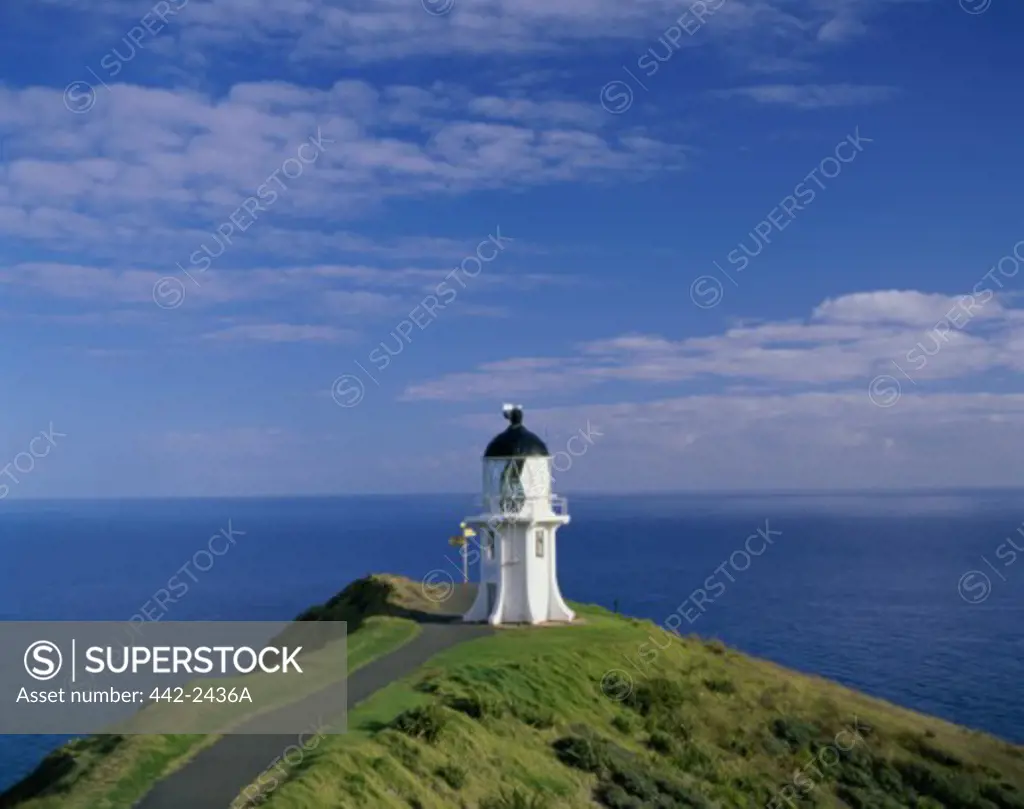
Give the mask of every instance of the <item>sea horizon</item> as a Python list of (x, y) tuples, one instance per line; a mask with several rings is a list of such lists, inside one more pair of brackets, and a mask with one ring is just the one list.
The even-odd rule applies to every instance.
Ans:
[[(1024, 486), (975, 486), (931, 487), (924, 486), (903, 488), (882, 487), (872, 488), (728, 489), (646, 489), (642, 490), (594, 489), (556, 489), (556, 494), (567, 496), (607, 496), (624, 497), (667, 496), (739, 498), (743, 497), (856, 496), (868, 496), (882, 498), (934, 495), (1007, 494), (1024, 493)], [(235, 494), (221, 495), (195, 494), (75, 496), (19, 496), (0, 499), (0, 503), (98, 501), (231, 500), (301, 499), (456, 496), (480, 497), (479, 491), (467, 490), (370, 492)]]

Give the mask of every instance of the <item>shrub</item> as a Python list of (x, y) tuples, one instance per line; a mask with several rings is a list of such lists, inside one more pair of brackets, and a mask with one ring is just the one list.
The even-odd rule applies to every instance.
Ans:
[(422, 693), (431, 694), (439, 694), (442, 688), (443, 678), (435, 672), (430, 672), (424, 676), (421, 680), (414, 685), (414, 689)]
[(659, 731), (664, 732), (680, 740), (690, 740), (692, 736), (690, 722), (687, 718), (676, 713), (649, 715), (645, 720), (644, 725), (649, 734)]
[(598, 786), (595, 792), (595, 797), (600, 804), (611, 809), (645, 809), (644, 802), (628, 793), (619, 785), (609, 782), (604, 782)]
[(655, 678), (638, 686), (627, 698), (624, 703), (645, 717), (655, 713), (670, 713), (687, 702), (692, 701), (692, 696), (677, 682), (663, 678)]
[(850, 720), (849, 724), (861, 737), (866, 738), (873, 736), (875, 731), (874, 726), (861, 720), (855, 716)]
[(791, 717), (780, 717), (772, 721), (771, 728), (772, 734), (778, 739), (786, 743), (793, 753), (809, 746), (810, 742), (820, 736), (820, 730), (817, 725), (799, 720)]
[(441, 707), (436, 705), (409, 709), (396, 717), (390, 726), (412, 738), (421, 739), (433, 745), (440, 737), (449, 720)]
[(976, 782), (957, 773), (948, 773), (931, 765), (914, 761), (900, 761), (894, 763), (904, 782), (921, 795), (932, 798), (944, 805), (949, 809), (990, 809), (991, 802), (980, 797)]
[(435, 769), (435, 774), (439, 777), (454, 790), (460, 790), (465, 784), (468, 777), (468, 771), (463, 767), (455, 763), (447, 763)]
[(660, 789), (649, 773), (641, 769), (625, 768), (617, 768), (611, 775), (612, 782), (620, 787), (628, 794), (642, 800), (646, 806), (652, 803), (660, 796)]
[[(713, 805), (704, 796), (669, 778), (661, 777), (647, 761), (610, 741), (596, 737), (582, 729), (579, 735), (559, 739), (554, 745), (558, 757), (565, 764), (598, 776), (598, 784), (594, 794), (595, 799), (609, 809), (713, 809)], [(694, 748), (692, 752), (696, 757), (704, 754)], [(678, 756), (673, 758), (674, 763), (681, 761)], [(685, 757), (687, 750), (680, 753)]]
[(663, 796), (675, 803), (664, 803), (661, 805), (690, 809), (719, 809), (716, 805), (703, 795), (682, 784), (670, 779), (658, 778), (656, 782), (659, 789)]
[(352, 582), (342, 591), (323, 604), (311, 607), (297, 617), (295, 621), (348, 621), (348, 631), (352, 632), (359, 628), (368, 616), (394, 613), (399, 612), (391, 602), (396, 587), (390, 582), (372, 575)]
[(1024, 798), (1015, 789), (1012, 785), (1003, 785), (991, 783), (981, 785), (981, 795), (986, 799), (1002, 809), (1024, 809)]
[(728, 783), (716, 789), (714, 796), (721, 806), (734, 806), (765, 807), (769, 805), (777, 790), (776, 785), (762, 776), (752, 774), (748, 775), (735, 775), (728, 779)]
[(875, 762), (870, 755), (854, 747), (849, 751), (840, 751), (835, 773), (836, 780), (852, 787), (872, 789), (879, 785), (887, 793), (899, 795), (902, 791), (902, 784), (897, 773), (883, 760)]
[(714, 773), (714, 763), (711, 757), (699, 747), (693, 744), (681, 745), (673, 758), (683, 771), (700, 773), (709, 776)]
[(466, 715), (479, 720), (486, 716), (501, 717), (505, 712), (505, 704), (500, 700), (474, 694), (469, 696), (451, 697), (444, 702), (447, 706)]
[(778, 757), (788, 754), (790, 751), (788, 744), (769, 733), (763, 733), (759, 738), (761, 746), (765, 753), (773, 757)]
[(607, 757), (603, 748), (599, 741), (589, 737), (579, 735), (560, 738), (553, 745), (556, 755), (561, 762), (567, 766), (590, 773), (598, 774), (604, 769)]
[(717, 743), (720, 747), (745, 758), (750, 756), (755, 751), (755, 745), (752, 739), (748, 738), (741, 732), (731, 733), (724, 742), (720, 741)]
[[(885, 794), (872, 790), (844, 785), (840, 785), (836, 791), (837, 796), (852, 809), (890, 809), (894, 804)], [(922, 808), (927, 805), (917, 802), (916, 807)], [(903, 807), (902, 803), (895, 802), (896, 807)]]
[(660, 731), (656, 731), (650, 735), (647, 744), (648, 747), (658, 753), (664, 755), (672, 755), (677, 752), (677, 744), (674, 738), (668, 734)]
[(387, 730), (377, 738), (388, 748), (392, 758), (409, 771), (421, 775), (423, 771), (420, 758), (420, 749), (406, 736), (392, 730)]
[(922, 737), (921, 739), (915, 739), (908, 747), (922, 757), (928, 760), (933, 761), (943, 766), (958, 768), (963, 766), (963, 761), (956, 756), (931, 743)]
[(730, 694), (736, 693), (736, 686), (732, 681), (724, 678), (719, 678), (715, 679), (705, 679), (704, 684), (707, 689), (715, 693)]
[(891, 795), (900, 795), (905, 789), (899, 772), (889, 761), (877, 757), (873, 758), (858, 749), (850, 750), (849, 757), (856, 765), (862, 757), (870, 759), (870, 767), (876, 785), (884, 792)]
[(512, 707), (512, 712), (514, 716), (524, 723), (537, 729), (545, 729), (553, 727), (556, 723), (555, 715), (549, 710), (541, 709), (526, 705), (517, 705)]
[(548, 809), (549, 801), (542, 795), (537, 793), (530, 795), (516, 788), (509, 792), (503, 792), (498, 796), (486, 799), (480, 803), (481, 809)]
[(635, 729), (635, 724), (631, 716), (627, 714), (618, 714), (610, 721), (613, 727), (620, 732), (627, 735), (631, 735)]

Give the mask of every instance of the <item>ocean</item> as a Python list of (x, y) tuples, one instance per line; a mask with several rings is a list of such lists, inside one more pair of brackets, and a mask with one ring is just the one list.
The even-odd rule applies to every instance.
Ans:
[[(594, 603), (710, 637), (792, 668), (825, 676), (888, 700), (1024, 744), (1024, 700), (1020, 699), (1024, 656), (1024, 552), (1024, 491), (873, 495), (735, 495), (568, 496), (571, 524), (559, 531), (558, 559), (561, 588), (568, 599)], [(7, 620), (126, 620), (145, 611), (156, 620), (287, 620), (369, 572), (391, 572), (434, 581), (460, 575), (459, 558), (447, 541), (473, 507), (472, 495), (100, 501), (7, 501), (0, 504), (0, 618)], [(0, 789), (28, 773), (63, 738), (0, 736)], [(217, 541), (209, 554), (210, 537), (222, 531), (232, 531), (234, 544)], [(175, 593), (176, 601), (153, 602), (161, 589)], [(628, 670), (633, 661), (609, 664)]]

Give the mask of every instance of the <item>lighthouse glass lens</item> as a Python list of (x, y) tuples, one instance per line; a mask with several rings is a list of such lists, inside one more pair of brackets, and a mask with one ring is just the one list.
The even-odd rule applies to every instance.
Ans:
[(521, 510), (525, 500), (525, 491), (522, 483), (523, 459), (515, 459), (507, 462), (502, 473), (501, 486), (501, 510), (505, 513), (515, 513)]

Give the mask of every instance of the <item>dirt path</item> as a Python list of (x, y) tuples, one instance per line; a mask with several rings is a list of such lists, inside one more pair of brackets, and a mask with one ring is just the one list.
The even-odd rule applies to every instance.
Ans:
[[(288, 746), (296, 744), (296, 735), (269, 736), (236, 735), (224, 737), (200, 753), (182, 768), (161, 781), (135, 805), (134, 809), (227, 809), (242, 789), (256, 779)], [(348, 680), (347, 702), (350, 709), (390, 683), (411, 673), (439, 652), (463, 642), (490, 634), (494, 630), (482, 625), (427, 623), (422, 625), (422, 631), (409, 643), (355, 671)]]

